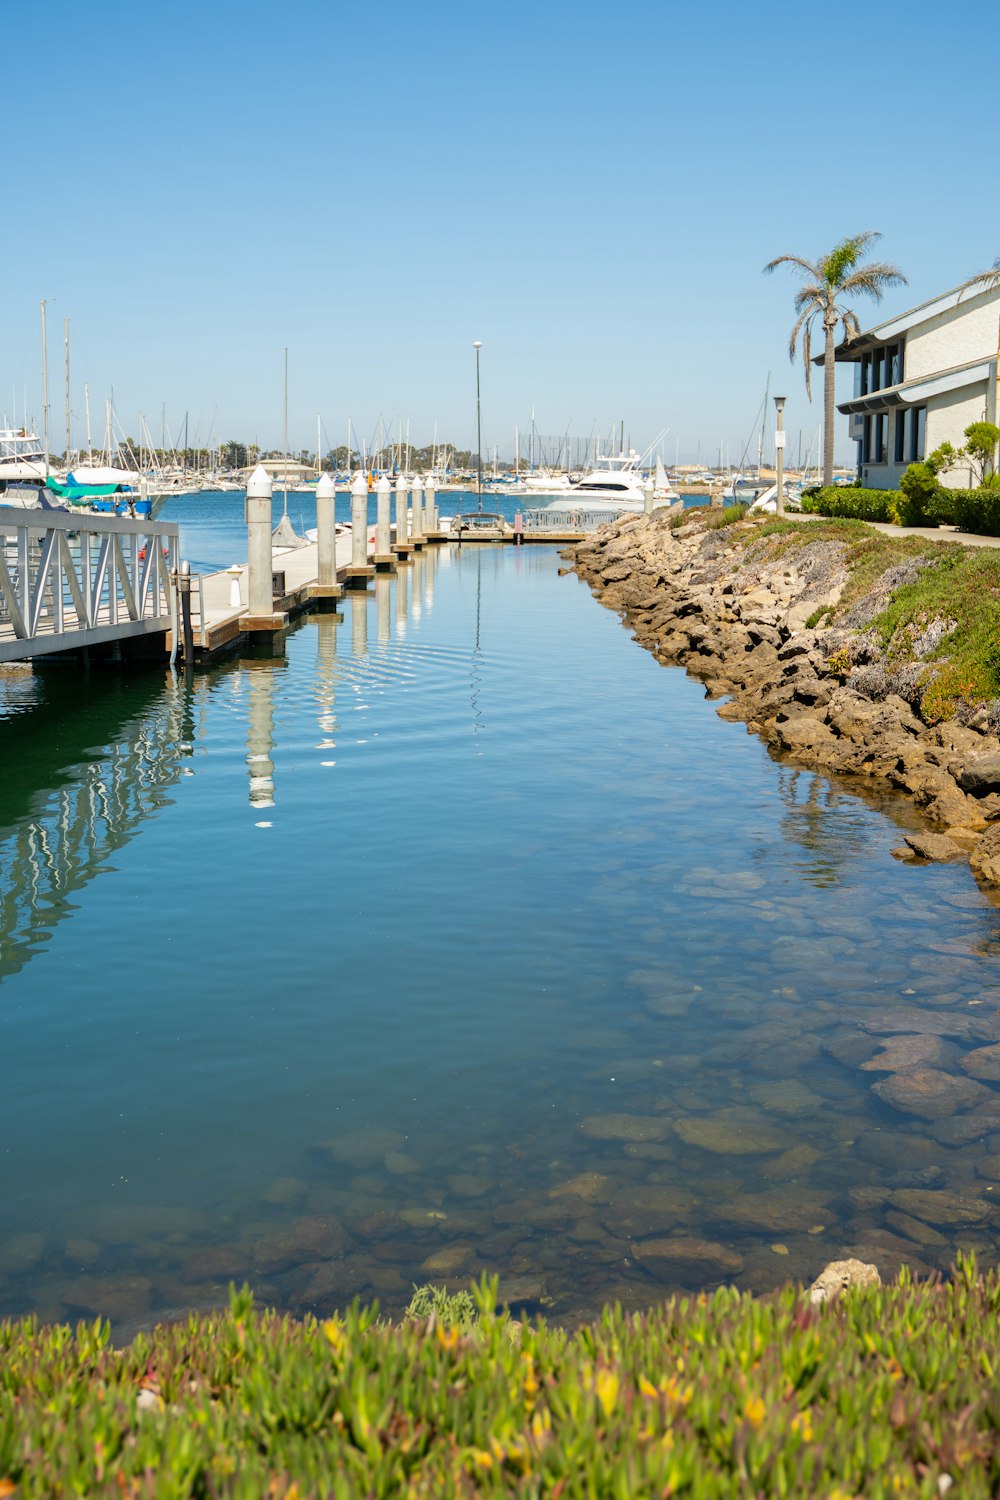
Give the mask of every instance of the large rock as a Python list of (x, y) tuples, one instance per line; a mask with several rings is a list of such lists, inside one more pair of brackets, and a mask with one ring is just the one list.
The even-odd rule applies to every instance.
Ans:
[(984, 1086), (971, 1079), (947, 1073), (937, 1069), (920, 1067), (906, 1072), (896, 1073), (872, 1086), (875, 1094), (898, 1110), (925, 1119), (936, 1121), (972, 1108), (988, 1099), (991, 1092)]
[(972, 851), (969, 860), (973, 873), (986, 884), (995, 886), (1000, 885), (1000, 823), (994, 823), (987, 828)]
[(917, 857), (936, 862), (949, 862), (966, 858), (964, 850), (947, 835), (925, 832), (904, 835), (904, 842)]
[(910, 1071), (917, 1068), (938, 1066), (943, 1062), (952, 1060), (957, 1049), (948, 1045), (939, 1035), (910, 1035), (891, 1036), (876, 1056), (860, 1064), (861, 1070), (866, 1071), (893, 1073)]
[(969, 763), (958, 778), (958, 784), (964, 792), (977, 797), (982, 797), (994, 792), (1000, 792), (1000, 754), (991, 754), (978, 757)]
[(809, 1288), (809, 1301), (817, 1306), (833, 1300), (850, 1288), (879, 1287), (882, 1279), (876, 1266), (852, 1258), (847, 1260), (832, 1262), (827, 1265)]
[(992, 1213), (993, 1204), (972, 1193), (959, 1193), (943, 1190), (899, 1189), (890, 1193), (889, 1200), (893, 1208), (930, 1224), (958, 1226), (982, 1222)]
[[(969, 1052), (961, 1059), (961, 1065), (965, 1072), (977, 1079), (990, 1082), (1000, 1082), (1000, 1044), (995, 1044)], [(1000, 1106), (1000, 1096), (996, 1101)]]
[(583, 1134), (593, 1139), (637, 1142), (662, 1141), (670, 1132), (670, 1120), (657, 1116), (651, 1117), (617, 1113), (606, 1113), (587, 1117), (580, 1122), (579, 1128)]

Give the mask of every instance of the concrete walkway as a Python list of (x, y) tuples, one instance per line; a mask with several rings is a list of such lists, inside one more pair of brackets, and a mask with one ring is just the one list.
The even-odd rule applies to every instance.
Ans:
[[(918, 527), (904, 527), (890, 523), (881, 523), (866, 521), (865, 524), (886, 535), (898, 537), (907, 536), (941, 542), (953, 542), (972, 547), (1000, 547), (1000, 536), (988, 536), (966, 533), (949, 526), (943, 526), (938, 528)], [(838, 518), (803, 512), (792, 514), (786, 514), (785, 519), (809, 522), (820, 522)]]

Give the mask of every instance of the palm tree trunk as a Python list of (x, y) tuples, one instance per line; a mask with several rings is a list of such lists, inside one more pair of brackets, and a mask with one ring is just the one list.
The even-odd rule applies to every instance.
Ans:
[(835, 323), (827, 321), (825, 325), (824, 400), (823, 486), (830, 486), (833, 482), (834, 451), (835, 391)]

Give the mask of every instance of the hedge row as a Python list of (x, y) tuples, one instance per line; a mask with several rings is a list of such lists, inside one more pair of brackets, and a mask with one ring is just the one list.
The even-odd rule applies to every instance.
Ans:
[(891, 505), (899, 499), (899, 491), (868, 489), (856, 486), (845, 487), (831, 486), (804, 492), (802, 500), (802, 510), (811, 513), (869, 521), (888, 522), (892, 520)]
[(923, 490), (915, 486), (907, 492), (835, 486), (806, 491), (802, 500), (802, 509), (807, 512), (835, 517), (845, 517), (867, 521), (893, 522), (903, 526), (937, 527), (944, 524), (956, 524), (967, 532), (983, 535), (1000, 536), (1000, 486), (989, 486), (974, 490), (954, 489), (937, 485)]
[(227, 1315), (193, 1316), (114, 1351), (105, 1324), (39, 1330), (33, 1323), (0, 1325), (0, 1494), (18, 1497), (242, 1497), (450, 1497), (515, 1495), (566, 1500), (650, 1496), (936, 1497), (950, 1488), (965, 1500), (996, 1495), (1000, 1486), (1000, 1279), (995, 1271), (980, 1279), (971, 1260), (960, 1260), (953, 1280), (857, 1291), (818, 1309), (793, 1288), (764, 1303), (728, 1288), (707, 1296), (670, 1300), (644, 1316), (607, 1310), (599, 1323), (573, 1332), (510, 1323), (495, 1313), (495, 1288), (479, 1288), (480, 1317), (471, 1328), (436, 1319), (385, 1326), (360, 1308), (322, 1324), (255, 1312), (248, 1292), (234, 1293)]

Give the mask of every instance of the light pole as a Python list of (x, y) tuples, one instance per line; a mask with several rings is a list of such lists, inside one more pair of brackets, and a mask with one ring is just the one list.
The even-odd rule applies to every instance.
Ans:
[(783, 409), (786, 397), (777, 395), (773, 398), (776, 411), (777, 425), (775, 436), (776, 478), (776, 515), (780, 516), (784, 514), (783, 474), (783, 458), (785, 443), (785, 434), (783, 430)]
[(473, 345), (476, 352), (476, 390), (477, 412), (477, 505), (478, 511), (482, 513), (482, 455), (481, 432), (480, 366), (480, 352), (483, 342), (476, 340)]

